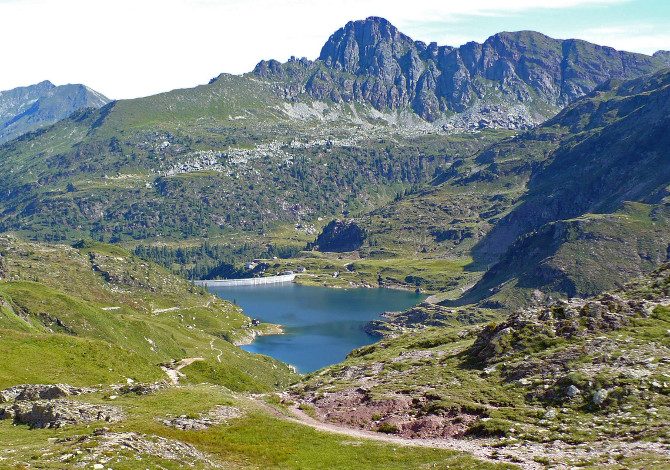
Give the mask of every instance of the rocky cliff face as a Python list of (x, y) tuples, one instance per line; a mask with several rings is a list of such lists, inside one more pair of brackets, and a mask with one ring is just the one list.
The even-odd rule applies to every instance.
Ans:
[(505, 32), (494, 35), (481, 44), (472, 41), (458, 48), (414, 41), (382, 18), (372, 17), (362, 21), (350, 22), (331, 36), (324, 46), (317, 61), (293, 60), (286, 64), (270, 61), (260, 62), (253, 73), (264, 78), (284, 81), (283, 91), (286, 97), (306, 93), (317, 99), (348, 103), (365, 101), (379, 110), (411, 110), (427, 121), (440, 123), (447, 127), (472, 128), (494, 127), (523, 128), (537, 124), (608, 79), (630, 79), (661, 69), (666, 63), (662, 54), (654, 56), (624, 52), (578, 40), (557, 40), (533, 31)]
[(76, 111), (86, 108), (99, 108), (109, 103), (109, 99), (97, 92), (83, 85), (75, 84), (56, 86), (47, 80), (38, 84), (0, 92), (0, 143), (8, 141), (25, 133), (56, 122), (67, 117)]
[(353, 251), (360, 248), (365, 238), (365, 233), (363, 229), (353, 221), (333, 220), (325, 227), (312, 246), (322, 252), (346, 252)]

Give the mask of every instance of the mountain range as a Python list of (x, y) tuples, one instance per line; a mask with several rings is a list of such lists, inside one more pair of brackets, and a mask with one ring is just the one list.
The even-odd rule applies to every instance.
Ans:
[[(472, 262), (457, 278), (446, 276), (438, 283), (408, 273), (382, 282), (455, 292), (485, 276), (464, 299), (485, 299), (500, 291), (497, 286), (523, 275), (547, 281), (526, 283), (530, 291), (549, 286), (561, 295), (590, 295), (653, 267), (662, 259), (662, 237), (636, 257), (617, 258), (622, 276), (599, 276), (595, 284), (588, 273), (595, 265), (562, 262), (559, 270), (546, 259), (561, 252), (570, 236), (551, 245), (541, 241), (534, 262), (510, 253), (519, 237), (536, 236), (575, 217), (588, 217), (590, 228), (606, 223), (590, 213), (640, 216), (646, 211), (623, 204), (629, 200), (655, 207), (643, 219), (662, 216), (666, 176), (662, 163), (665, 156), (665, 52), (652, 56), (623, 52), (577, 40), (556, 40), (535, 32), (498, 33), (481, 44), (469, 43), (457, 48), (413, 41), (385, 20), (374, 17), (346, 24), (329, 38), (317, 60), (262, 61), (248, 75), (219, 75), (207, 85), (80, 110), (59, 122), (0, 147), (0, 170), (11, 178), (0, 179), (0, 229), (43, 240), (92, 238), (120, 243), (150, 245), (169, 240), (225, 245), (188, 275), (224, 272), (223, 264), (241, 261), (240, 244), (248, 257), (280, 251), (296, 254), (309, 243), (301, 236), (284, 238), (286, 224), (309, 227), (316, 219), (354, 216), (361, 228), (357, 251), (361, 256), (412, 259), (456, 259), (459, 266)], [(504, 268), (504, 279), (488, 268), (512, 258), (517, 269)], [(558, 232), (563, 237), (586, 224), (581, 220)], [(162, 252), (161, 256), (171, 267), (179, 256)], [(528, 301), (507, 298), (503, 305)]]
[(276, 81), (282, 95), (293, 100), (303, 93), (319, 100), (349, 103), (363, 101), (378, 110), (410, 110), (430, 122), (435, 122), (447, 128), (472, 128), (497, 127), (514, 129), (531, 127), (550, 117), (563, 107), (609, 79), (629, 79), (661, 69), (667, 62), (662, 51), (654, 56), (625, 52), (575, 39), (558, 40), (533, 31), (505, 32), (495, 34), (482, 43), (470, 42), (459, 47), (443, 46), (416, 41), (405, 35), (383, 18), (372, 17), (365, 20), (350, 22), (332, 35), (323, 47), (317, 61), (293, 60), (285, 65), (273, 60), (260, 62), (253, 71), (256, 76)]
[(66, 118), (76, 111), (86, 108), (100, 108), (111, 101), (101, 94), (83, 85), (72, 84), (57, 86), (48, 81), (44, 81), (37, 84), (24, 87), (20, 87), (5, 91), (0, 91), (0, 144), (22, 135)]

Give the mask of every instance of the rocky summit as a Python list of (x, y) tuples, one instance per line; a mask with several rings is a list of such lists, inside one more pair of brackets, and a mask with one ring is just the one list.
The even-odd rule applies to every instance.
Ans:
[(609, 79), (630, 79), (662, 68), (666, 64), (662, 52), (654, 56), (625, 52), (575, 39), (558, 40), (533, 31), (504, 32), (493, 35), (483, 43), (470, 42), (459, 47), (445, 46), (413, 40), (383, 18), (371, 17), (365, 20), (349, 22), (329, 38), (316, 61), (294, 60), (284, 65), (272, 60), (260, 62), (253, 71), (257, 76), (287, 82), (282, 88), (283, 95), (294, 98), (304, 92), (316, 99), (347, 103), (366, 102), (380, 110), (409, 110), (428, 121), (438, 123), (448, 128), (527, 128), (541, 122), (561, 108), (593, 90), (599, 84)]

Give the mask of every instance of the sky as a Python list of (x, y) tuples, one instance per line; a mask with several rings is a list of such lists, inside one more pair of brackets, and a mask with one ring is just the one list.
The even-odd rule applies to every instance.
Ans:
[(650, 54), (660, 49), (670, 49), (670, 0), (304, 0), (0, 0), (0, 61), (0, 91), (49, 79), (56, 84), (83, 83), (113, 99), (133, 98), (205, 83), (222, 72), (238, 74), (248, 72), (262, 59), (286, 60), (291, 56), (317, 58), (321, 48), (330, 35), (349, 21), (374, 16), (384, 17), (413, 39), (455, 46), (472, 40), (480, 42), (499, 31), (535, 30), (557, 38), (579, 38), (620, 49)]

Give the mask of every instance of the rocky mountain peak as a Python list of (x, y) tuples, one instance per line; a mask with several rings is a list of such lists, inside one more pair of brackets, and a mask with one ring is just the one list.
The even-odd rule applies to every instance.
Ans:
[(415, 48), (414, 41), (407, 36), (399, 32), (397, 28), (385, 19), (377, 17), (370, 17), (365, 20), (351, 21), (332, 35), (323, 47), (319, 59), (329, 67), (355, 74), (377, 72), (390, 65), (394, 60), (399, 58), (410, 50)]
[(49, 89), (57, 87), (49, 80), (44, 80), (38, 83), (39, 84), (34, 85), (35, 87), (44, 88), (49, 88)]
[(653, 57), (657, 58), (663, 61), (666, 65), (670, 66), (670, 51), (668, 50), (659, 50), (653, 54)]
[(296, 99), (303, 93), (317, 99), (343, 103), (360, 102), (369, 104), (380, 111), (411, 111), (427, 121), (437, 123), (445, 128), (499, 128), (518, 129), (529, 128), (542, 122), (570, 103), (611, 79), (628, 80), (657, 71), (670, 63), (670, 53), (659, 52), (653, 56), (625, 52), (575, 39), (557, 40), (535, 31), (501, 32), (490, 37), (484, 43), (470, 42), (459, 47), (443, 46), (416, 41), (401, 32), (387, 20), (377, 17), (370, 17), (364, 20), (351, 21), (330, 36), (316, 61), (294, 60), (283, 64), (274, 60), (259, 62), (254, 71), (254, 75), (271, 80), (282, 80), (277, 89), (283, 98)]

